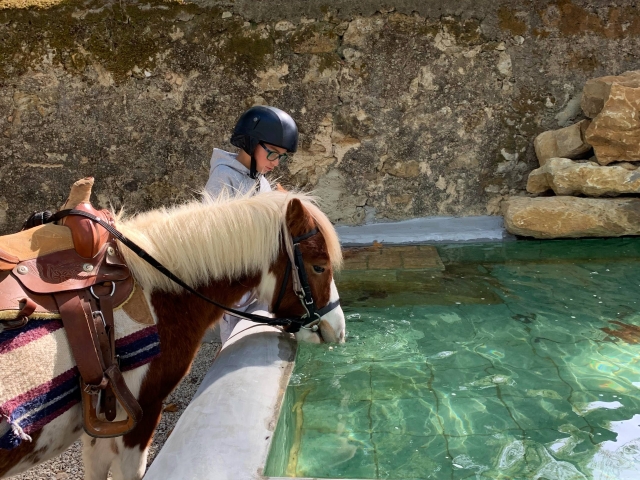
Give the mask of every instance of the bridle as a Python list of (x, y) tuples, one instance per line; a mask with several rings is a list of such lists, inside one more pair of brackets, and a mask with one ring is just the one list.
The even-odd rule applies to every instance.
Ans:
[(318, 230), (314, 229), (298, 237), (293, 237), (289, 232), (285, 222), (282, 227), (285, 246), (288, 257), (287, 266), (283, 282), (273, 310), (277, 310), (285, 294), (289, 276), (292, 276), (293, 288), (296, 295), (299, 299), (305, 312), (303, 315), (295, 317), (270, 317), (244, 312), (222, 305), (214, 300), (196, 291), (164, 266), (146, 251), (125, 236), (111, 225), (95, 215), (81, 210), (69, 209), (60, 211), (47, 218), (43, 214), (42, 223), (50, 223), (71, 215), (80, 216), (87, 218), (103, 227), (114, 237), (154, 268), (187, 291), (237, 317), (259, 323), (276, 326), (282, 326), (288, 333), (295, 333), (302, 329), (317, 332), (321, 317), (340, 306), (339, 298), (318, 309), (314, 301), (304, 265), (301, 251), (299, 247), (301, 242), (317, 234)]
[[(278, 297), (274, 305), (273, 310), (277, 310), (286, 292), (289, 277), (291, 274), (293, 289), (300, 302), (305, 312), (299, 319), (308, 321), (299, 327), (316, 332), (322, 316), (337, 308), (340, 304), (339, 298), (323, 307), (318, 309), (313, 298), (310, 287), (300, 248), (300, 242), (309, 239), (318, 233), (318, 229), (314, 229), (300, 236), (294, 237), (290, 234), (286, 226), (283, 222), (283, 238), (288, 258), (284, 278), (280, 288)], [(292, 332), (291, 328), (287, 328), (287, 331)]]

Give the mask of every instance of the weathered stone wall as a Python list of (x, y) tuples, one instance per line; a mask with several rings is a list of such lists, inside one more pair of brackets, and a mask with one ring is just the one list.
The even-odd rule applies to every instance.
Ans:
[(0, 0), (0, 234), (15, 231), (29, 212), (62, 204), (73, 181), (88, 174), (96, 177), (96, 204), (123, 206), (132, 211), (167, 205), (193, 196), (206, 182), (212, 147), (230, 148), (227, 138), (237, 116), (252, 103), (272, 104), (291, 112), (301, 129), (301, 149), (291, 162), (280, 169), (282, 184), (316, 190), (333, 220), (349, 224), (424, 216), (498, 214), (502, 198), (524, 190), (528, 173), (537, 166), (532, 140), (541, 132), (570, 124), (581, 118), (579, 95), (586, 79), (640, 68), (640, 13), (634, 0), (582, 1), (477, 0), (473, 1), (275, 0), (223, 2), (214, 0), (183, 4), (156, 0), (107, 2), (46, 0), (47, 8), (14, 8), (32, 0)]

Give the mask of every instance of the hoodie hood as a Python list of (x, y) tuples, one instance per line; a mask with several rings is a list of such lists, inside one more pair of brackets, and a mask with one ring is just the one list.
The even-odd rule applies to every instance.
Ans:
[(248, 176), (250, 172), (248, 168), (241, 164), (237, 159), (238, 154), (229, 152), (216, 148), (214, 148), (210, 162), (210, 175), (212, 175), (215, 168), (219, 166), (227, 166), (240, 173)]
[[(205, 189), (211, 196), (215, 197), (219, 195), (223, 189), (227, 189), (230, 193), (234, 195), (238, 193), (245, 194), (251, 191), (258, 191), (262, 192), (271, 191), (271, 187), (264, 175), (259, 174), (257, 180), (250, 177), (250, 170), (237, 160), (237, 154), (232, 153), (216, 148), (213, 151), (210, 163), (210, 173)], [(256, 184), (257, 182), (260, 187), (256, 190)]]

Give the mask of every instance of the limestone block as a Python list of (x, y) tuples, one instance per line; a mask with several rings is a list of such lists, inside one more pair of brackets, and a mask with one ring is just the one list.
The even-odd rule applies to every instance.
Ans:
[(585, 153), (589, 151), (591, 147), (585, 139), (585, 132), (590, 124), (590, 120), (582, 120), (582, 121), (561, 129), (544, 132), (536, 137), (534, 143), (535, 153), (542, 167), (549, 158), (578, 158)]
[(416, 178), (420, 173), (420, 166), (418, 161), (412, 160), (407, 161), (400, 161), (393, 163), (389, 162), (385, 162), (382, 171), (389, 174), (393, 176), (404, 178)]
[(627, 235), (640, 235), (640, 199), (635, 198), (607, 199), (599, 199), (563, 196), (533, 198), (523, 197), (511, 197), (506, 203), (504, 218), (506, 229), (512, 234), (546, 239), (553, 238), (607, 237), (615, 237)]
[(320, 199), (320, 205), (332, 222), (349, 225), (360, 224), (364, 221), (364, 207), (367, 199), (365, 195), (358, 195), (353, 192), (351, 182), (336, 169), (331, 169), (319, 180), (317, 185), (314, 190), (314, 194)]
[(602, 109), (610, 93), (611, 85), (617, 84), (634, 88), (640, 87), (640, 70), (636, 71), (629, 71), (617, 76), (606, 76), (593, 79), (586, 82), (583, 91), (581, 103), (581, 107), (585, 115), (590, 118), (594, 118)]
[(526, 189), (530, 193), (539, 194), (551, 189), (558, 195), (577, 195), (582, 194), (593, 197), (608, 196), (616, 196), (622, 194), (635, 194), (640, 193), (640, 172), (619, 165), (603, 166), (593, 162), (578, 162), (564, 158), (553, 158), (546, 161), (544, 166), (532, 171), (529, 176)]
[(357, 17), (349, 23), (347, 30), (343, 33), (342, 44), (346, 46), (354, 46), (364, 48), (368, 46), (371, 42), (368, 41), (368, 38), (382, 29), (385, 23), (380, 17)]
[[(638, 169), (640, 165), (627, 162), (619, 162), (614, 165), (617, 167), (621, 167), (627, 170), (633, 171)], [(597, 161), (594, 156), (594, 161)]]
[(291, 43), (293, 51), (296, 53), (308, 53), (312, 54), (327, 53), (335, 51), (338, 45), (339, 38), (335, 33), (330, 31), (326, 32), (321, 32), (315, 31), (304, 35), (294, 35)]
[(605, 165), (615, 161), (640, 161), (640, 87), (634, 88), (612, 83), (610, 93), (600, 113), (593, 119), (586, 132), (586, 140), (593, 146), (595, 155), (600, 164)]

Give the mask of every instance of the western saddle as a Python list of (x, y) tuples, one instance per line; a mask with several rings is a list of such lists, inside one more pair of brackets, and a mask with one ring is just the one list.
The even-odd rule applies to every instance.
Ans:
[[(114, 308), (124, 303), (133, 292), (134, 282), (112, 235), (87, 217), (68, 216), (59, 221), (60, 225), (48, 223), (30, 228), (27, 221), (21, 232), (0, 238), (0, 331), (23, 328), (30, 319), (46, 319), (61, 318), (80, 376), (84, 429), (90, 435), (96, 437), (111, 437), (123, 435), (133, 429), (142, 415), (142, 410), (125, 383), (119, 368), (115, 350)], [(107, 210), (96, 210), (89, 202), (93, 178), (87, 177), (73, 184), (69, 198), (62, 208), (72, 208), (90, 213), (113, 225), (113, 218)], [(127, 415), (125, 420), (115, 421), (118, 402)]]

